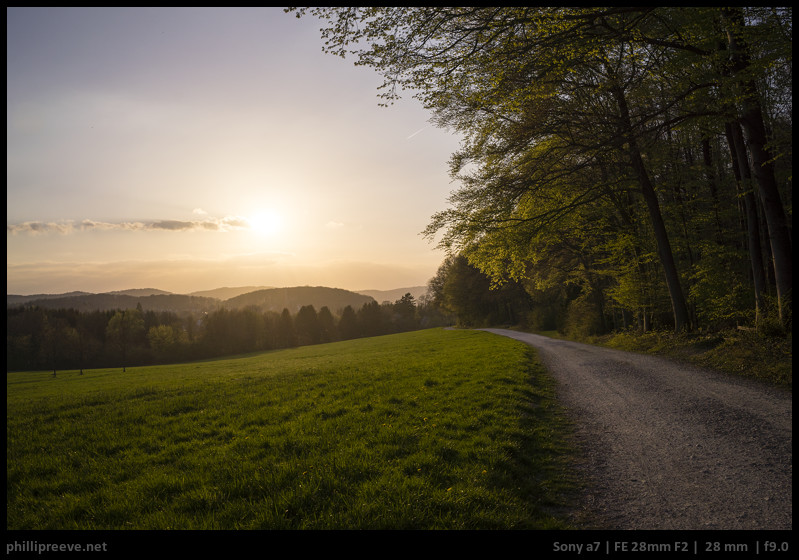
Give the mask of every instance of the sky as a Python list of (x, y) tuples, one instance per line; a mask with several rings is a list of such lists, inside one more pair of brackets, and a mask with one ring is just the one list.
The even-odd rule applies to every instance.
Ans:
[(101, 292), (150, 287), (183, 294), (226, 286), (327, 286), (353, 290), (392, 289), (426, 284), (446, 256), (420, 234), (436, 211), (445, 209), (453, 184), (448, 172), (448, 158), (460, 145), (456, 136), (429, 123), (430, 115), (410, 94), (390, 107), (380, 107), (377, 88), (383, 80), (374, 70), (322, 52), (321, 22), (309, 15), (300, 19), (274, 8), (7, 8), (7, 293), (24, 295), (76, 291)]

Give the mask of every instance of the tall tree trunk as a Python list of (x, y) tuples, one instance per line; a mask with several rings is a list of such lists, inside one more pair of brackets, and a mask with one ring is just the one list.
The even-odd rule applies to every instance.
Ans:
[[(757, 184), (768, 230), (776, 283), (779, 317), (782, 324), (787, 327), (791, 323), (792, 297), (792, 244), (786, 216), (779, 192), (772, 162), (772, 156), (769, 152), (765, 125), (756, 86), (753, 80), (745, 77), (740, 80), (743, 89), (740, 122), (745, 132), (753, 164), (753, 174)], [(736, 31), (744, 29), (745, 25), (743, 14), (740, 8), (724, 8), (722, 13), (728, 23), (727, 35), (733, 71), (738, 75), (744, 70), (750, 67), (746, 44)]]
[(703, 161), (703, 166), (705, 174), (712, 200), (716, 240), (720, 244), (724, 244), (724, 229), (721, 223), (719, 212), (719, 203), (718, 188), (714, 165), (711, 144), (708, 135), (703, 135), (701, 140)]
[(725, 130), (730, 150), (734, 173), (743, 199), (746, 219), (747, 241), (751, 267), (755, 299), (756, 323), (759, 323), (766, 308), (766, 281), (761, 244), (757, 205), (753, 192), (753, 187), (750, 168), (744, 144), (743, 136), (738, 123), (726, 123)]
[(634, 134), (628, 106), (624, 93), (620, 87), (616, 86), (613, 90), (619, 107), (622, 127), (627, 133), (628, 154), (640, 185), (642, 194), (646, 203), (657, 245), (661, 264), (663, 268), (673, 311), (674, 327), (677, 332), (691, 329), (690, 319), (686, 302), (681, 285), (671, 246), (654, 187), (646, 168)]

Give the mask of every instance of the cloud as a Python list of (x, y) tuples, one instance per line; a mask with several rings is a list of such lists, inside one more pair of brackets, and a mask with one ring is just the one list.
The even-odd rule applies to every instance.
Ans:
[(246, 218), (237, 216), (229, 216), (222, 218), (212, 218), (201, 220), (162, 220), (127, 222), (100, 222), (88, 219), (77, 221), (72, 220), (57, 222), (30, 221), (7, 225), (7, 234), (14, 235), (28, 234), (33, 235), (55, 234), (64, 235), (87, 231), (217, 231), (224, 232), (250, 229), (250, 225)]
[(7, 233), (13, 235), (24, 233), (33, 234), (33, 235), (40, 234), (54, 233), (67, 234), (73, 230), (73, 223), (59, 223), (29, 222), (25, 222), (20, 224), (13, 224), (7, 225)]
[(152, 222), (149, 226), (153, 229), (158, 229), (174, 231), (181, 231), (193, 229), (195, 228), (195, 222), (172, 220), (164, 220), (162, 221)]

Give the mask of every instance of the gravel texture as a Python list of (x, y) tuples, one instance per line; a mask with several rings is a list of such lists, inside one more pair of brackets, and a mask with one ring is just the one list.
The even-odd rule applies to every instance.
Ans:
[(577, 441), (581, 454), (580, 466), (589, 482), (583, 498), (583, 509), (577, 520), (586, 528), (630, 530), (792, 530), (792, 392), (741, 378), (677, 363), (668, 359), (614, 350), (503, 329), (484, 329), (490, 332), (516, 339), (536, 347), (541, 360), (558, 384), (559, 398), (575, 420)]

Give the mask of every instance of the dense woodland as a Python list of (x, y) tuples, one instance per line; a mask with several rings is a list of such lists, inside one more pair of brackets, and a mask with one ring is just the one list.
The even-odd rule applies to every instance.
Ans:
[(519, 305), (513, 313), (535, 328), (558, 328), (588, 335), (618, 329), (694, 331), (744, 327), (775, 334), (792, 332), (792, 8), (767, 7), (485, 7), (325, 8), (289, 9), (298, 17), (319, 17), (326, 51), (378, 70), (385, 79), (379, 96), (387, 106), (407, 89), (430, 110), (435, 124), (459, 134), (464, 142), (451, 159), (451, 172), (458, 185), (447, 209), (437, 213), (424, 233), (451, 255), (438, 274), (436, 300), (462, 312), (462, 323), (493, 322), (498, 303), (482, 292), (467, 294), (462, 282), (485, 282), (473, 272), (480, 271), (497, 289), (494, 300), (506, 296)]
[(371, 301), (356, 309), (349, 305), (333, 313), (326, 305), (318, 310), (312, 305), (303, 305), (295, 315), (286, 308), (280, 313), (252, 306), (241, 308), (225, 308), (199, 313), (143, 310), (141, 305), (129, 309), (85, 311), (73, 309), (50, 309), (31, 305), (7, 309), (7, 370), (51, 370), (57, 375), (58, 370), (104, 367), (126, 368), (131, 366), (186, 361), (395, 333), (450, 324), (453, 320), (437, 306), (424, 300), (418, 302), (409, 294), (392, 303)]

